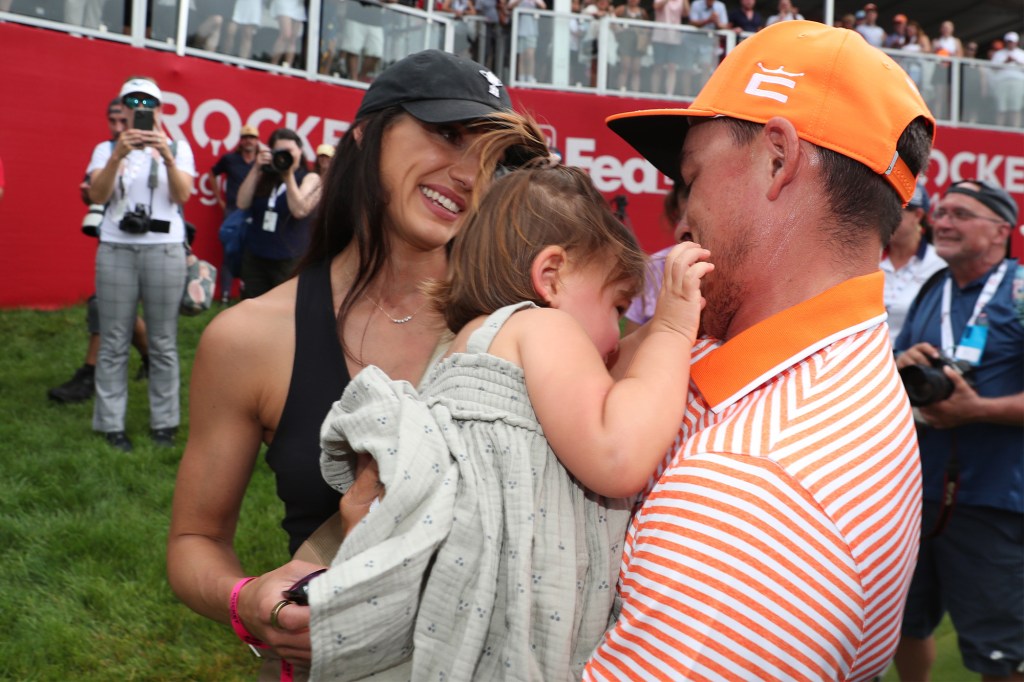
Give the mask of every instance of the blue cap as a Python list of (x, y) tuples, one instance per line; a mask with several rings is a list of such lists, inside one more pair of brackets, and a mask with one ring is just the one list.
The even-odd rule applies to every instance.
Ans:
[(924, 185), (920, 183), (916, 185), (914, 192), (907, 205), (907, 208), (922, 208), (926, 214), (929, 212), (929, 197)]

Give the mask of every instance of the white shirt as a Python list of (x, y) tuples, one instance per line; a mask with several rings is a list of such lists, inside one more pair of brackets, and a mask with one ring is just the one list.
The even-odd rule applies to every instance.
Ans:
[(882, 47), (886, 37), (886, 33), (883, 28), (877, 25), (871, 26), (863, 24), (856, 27), (856, 31), (862, 35), (868, 43), (876, 47)]
[(766, 20), (766, 27), (782, 21), (803, 20), (804, 18), (801, 14), (794, 12), (772, 15)]
[(923, 284), (936, 272), (947, 266), (946, 262), (937, 255), (933, 246), (922, 240), (918, 250), (902, 268), (895, 269), (887, 254), (880, 262), (880, 268), (884, 274), (883, 300), (887, 311), (891, 340), (895, 340), (903, 326), (910, 307)]
[[(153, 149), (132, 150), (122, 161), (112, 194), (99, 229), (100, 241), (110, 243), (147, 244), (181, 243), (185, 241), (184, 222), (179, 205), (171, 201), (166, 166)], [(142, 234), (133, 234), (120, 230), (119, 226), (124, 213), (135, 208), (137, 204), (142, 204), (149, 209), (151, 200), (151, 219), (170, 221), (169, 233), (149, 232)], [(186, 140), (177, 140), (175, 156), (177, 169), (193, 177), (196, 175), (193, 152)], [(88, 168), (89, 173), (104, 167), (111, 156), (112, 146), (107, 141), (95, 147)], [(157, 187), (151, 193), (148, 185), (151, 163), (155, 156), (157, 166)]]
[(998, 69), (992, 69), (994, 76), (998, 79), (1024, 79), (1024, 49), (1018, 47), (1011, 49), (1004, 48), (995, 52), (991, 58), (992, 64), (1011, 64), (1013, 67), (1002, 68)]
[(728, 22), (728, 18), (725, 4), (719, 0), (715, 0), (709, 9), (705, 0), (698, 0), (691, 4), (689, 16), (691, 23), (696, 23), (704, 21), (714, 15), (718, 26), (725, 26)]

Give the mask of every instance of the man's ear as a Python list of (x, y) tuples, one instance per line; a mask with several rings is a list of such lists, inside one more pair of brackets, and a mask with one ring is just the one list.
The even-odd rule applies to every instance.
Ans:
[(540, 298), (549, 305), (555, 301), (561, 290), (560, 274), (567, 264), (567, 255), (565, 249), (560, 246), (550, 245), (543, 248), (534, 258), (530, 269), (531, 281), (534, 289)]
[(774, 117), (765, 123), (761, 140), (768, 157), (771, 176), (766, 194), (769, 200), (776, 200), (785, 186), (793, 182), (807, 161), (801, 143), (794, 126), (789, 120), (782, 117)]

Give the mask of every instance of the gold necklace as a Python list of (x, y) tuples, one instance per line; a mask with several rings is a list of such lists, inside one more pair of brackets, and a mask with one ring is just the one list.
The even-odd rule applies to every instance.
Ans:
[(404, 317), (395, 319), (378, 302), (371, 298), (364, 291), (363, 295), (368, 301), (372, 303), (393, 323), (398, 325), (408, 323), (427, 305), (427, 300), (417, 309), (412, 313)]

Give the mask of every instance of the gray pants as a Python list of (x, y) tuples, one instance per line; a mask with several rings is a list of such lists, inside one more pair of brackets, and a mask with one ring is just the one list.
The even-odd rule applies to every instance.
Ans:
[(138, 303), (141, 298), (149, 345), (150, 363), (148, 385), (151, 429), (177, 427), (180, 420), (180, 380), (177, 350), (177, 321), (186, 275), (184, 244), (135, 245), (100, 243), (96, 259), (96, 286), (100, 323), (100, 346), (95, 377), (96, 391), (92, 429), (101, 432), (124, 431), (128, 389), (128, 358)]

